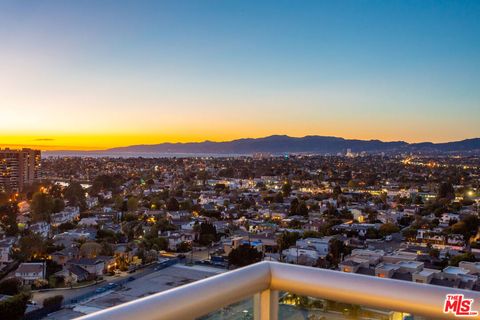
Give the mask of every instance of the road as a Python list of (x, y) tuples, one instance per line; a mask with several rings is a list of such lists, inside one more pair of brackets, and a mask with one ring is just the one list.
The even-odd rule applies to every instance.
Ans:
[(151, 273), (155, 271), (156, 265), (152, 265), (132, 273), (119, 276), (104, 277), (106, 281), (101, 282), (97, 284), (83, 288), (59, 290), (39, 292), (33, 292), (33, 300), (37, 302), (40, 305), (42, 305), (45, 298), (51, 297), (56, 295), (60, 295), (64, 296), (64, 301), (67, 301), (83, 295), (90, 292), (94, 292), (98, 288), (102, 287), (109, 283), (115, 283), (120, 282), (126, 278), (131, 277), (136, 277), (134, 278), (142, 277)]

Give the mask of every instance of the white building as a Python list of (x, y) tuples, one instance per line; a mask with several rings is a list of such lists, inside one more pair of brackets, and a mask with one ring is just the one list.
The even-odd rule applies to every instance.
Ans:
[(296, 246), (303, 249), (312, 248), (317, 251), (318, 255), (324, 258), (327, 254), (328, 256), (330, 246), (329, 244), (332, 237), (324, 237), (322, 238), (310, 238), (300, 239), (296, 241)]
[(0, 242), (0, 269), (1, 269), (6, 265), (12, 262), (13, 260), (10, 255), (13, 245), (12, 243), (8, 241), (3, 240), (1, 241)]
[(45, 238), (48, 237), (51, 227), (47, 222), (40, 222), (30, 225), (29, 230), (34, 233), (38, 234)]
[(46, 267), (45, 263), (21, 263), (15, 272), (15, 277), (20, 278), (24, 285), (33, 284), (36, 280), (45, 278), (46, 271)]
[(79, 207), (66, 207), (64, 210), (51, 216), (51, 223), (53, 226), (57, 226), (64, 223), (69, 222), (71, 222), (79, 218), (80, 214), (80, 212)]
[(319, 254), (315, 249), (304, 249), (296, 247), (292, 247), (282, 251), (282, 255), (287, 263), (291, 263), (298, 264), (313, 266), (321, 256)]

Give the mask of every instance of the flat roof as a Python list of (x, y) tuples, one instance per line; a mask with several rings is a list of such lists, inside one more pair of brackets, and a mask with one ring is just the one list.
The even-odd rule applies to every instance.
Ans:
[(443, 270), (444, 273), (453, 274), (458, 274), (456, 275), (463, 274), (468, 274), (469, 271), (463, 268), (453, 266), (449, 266)]

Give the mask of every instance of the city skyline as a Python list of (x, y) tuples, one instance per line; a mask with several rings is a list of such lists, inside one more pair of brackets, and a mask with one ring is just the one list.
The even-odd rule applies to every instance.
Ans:
[(225, 141), (282, 134), (298, 137), (308, 135), (336, 136), (351, 139), (418, 142), (445, 142), (480, 137), (480, 92), (477, 87), (480, 80), (479, 3), (471, 1), (370, 2), (348, 1), (340, 3), (322, 1), (295, 3), (291, 1), (271, 2), (172, 2), (124, 2), (120, 7), (115, 1), (95, 2), (91, 1), (62, 3), (53, 1), (37, 3), (4, 2), (0, 4), (0, 70), (1, 147), (37, 147), (43, 150), (60, 149), (92, 150), (131, 145), (173, 142)]

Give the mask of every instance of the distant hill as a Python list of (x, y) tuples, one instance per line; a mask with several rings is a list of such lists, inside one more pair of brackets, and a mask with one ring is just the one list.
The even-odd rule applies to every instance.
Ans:
[(322, 154), (344, 152), (349, 148), (353, 152), (428, 152), (480, 152), (480, 138), (471, 139), (460, 141), (444, 143), (432, 143), (430, 142), (410, 144), (403, 141), (385, 142), (378, 140), (359, 140), (345, 139), (336, 137), (318, 136), (307, 136), (299, 138), (282, 135), (267, 136), (269, 137), (242, 139), (224, 142), (213, 142), (209, 141), (192, 143), (165, 143), (150, 145), (138, 145), (108, 149), (102, 152), (119, 153), (168, 153), (191, 154), (251, 154), (257, 152), (263, 152), (275, 154), (288, 153), (317, 153)]
[(437, 144), (429, 142), (412, 144), (408, 145), (408, 149), (415, 151), (421, 151), (426, 152), (430, 151), (435, 152), (480, 152), (480, 138), (475, 138), (473, 139), (468, 139), (460, 141), (443, 143), (437, 143)]

